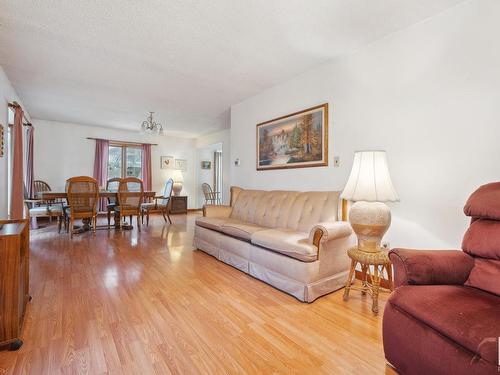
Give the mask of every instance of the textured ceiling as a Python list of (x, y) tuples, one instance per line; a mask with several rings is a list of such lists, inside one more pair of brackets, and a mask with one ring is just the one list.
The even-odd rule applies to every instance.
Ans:
[(363, 45), (429, 17), (461, 1), (458, 0), (245, 0), (142, 0), (128, 1), (0, 0), (0, 62), (32, 118), (132, 129), (137, 129), (149, 110), (156, 111), (156, 119), (163, 123), (167, 131), (195, 135), (228, 127), (228, 110), (231, 105), (326, 61), (354, 51)]

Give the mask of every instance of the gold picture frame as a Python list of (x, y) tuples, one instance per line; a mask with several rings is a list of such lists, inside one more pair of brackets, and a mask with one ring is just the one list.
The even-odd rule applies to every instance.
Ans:
[(256, 169), (260, 171), (264, 170), (317, 167), (328, 166), (328, 103), (319, 105), (284, 116), (279, 117), (256, 125)]

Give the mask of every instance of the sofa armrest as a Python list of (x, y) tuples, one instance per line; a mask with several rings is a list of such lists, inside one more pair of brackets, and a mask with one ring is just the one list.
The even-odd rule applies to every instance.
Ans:
[(461, 285), (465, 283), (474, 264), (473, 258), (459, 250), (424, 250), (402, 249), (394, 249), (389, 252), (389, 256), (394, 268), (394, 283), (395, 287), (403, 285)]
[(213, 217), (228, 218), (230, 215), (232, 211), (232, 207), (231, 206), (219, 205), (204, 205), (203, 208), (203, 216), (208, 217)]
[(353, 232), (351, 225), (345, 221), (338, 221), (334, 222), (322, 222), (315, 225), (311, 230), (309, 236), (309, 242), (316, 245), (319, 249), (320, 243), (326, 242), (331, 240), (346, 237), (352, 234)]

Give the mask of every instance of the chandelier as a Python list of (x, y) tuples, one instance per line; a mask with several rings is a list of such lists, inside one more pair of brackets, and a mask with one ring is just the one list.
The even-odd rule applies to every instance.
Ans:
[(158, 122), (153, 121), (153, 113), (155, 112), (150, 112), (149, 116), (148, 116), (146, 121), (143, 121), (141, 128), (141, 131), (144, 133), (154, 134), (163, 135), (163, 126)]

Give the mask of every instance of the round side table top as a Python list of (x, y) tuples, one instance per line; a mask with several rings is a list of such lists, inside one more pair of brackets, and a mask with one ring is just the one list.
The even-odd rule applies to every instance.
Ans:
[(388, 256), (388, 251), (382, 248), (379, 252), (366, 252), (358, 249), (358, 246), (349, 248), (347, 252), (349, 257), (354, 260), (364, 264), (381, 265), (390, 264), (391, 262)]

